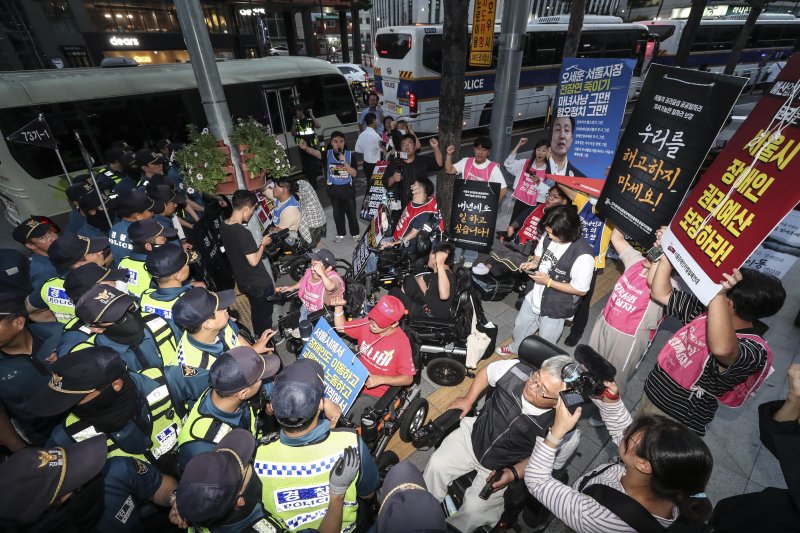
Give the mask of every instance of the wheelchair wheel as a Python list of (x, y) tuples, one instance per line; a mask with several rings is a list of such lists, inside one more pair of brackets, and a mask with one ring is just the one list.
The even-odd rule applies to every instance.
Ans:
[(288, 272), (293, 281), (297, 282), (301, 280), (306, 270), (310, 264), (310, 260), (304, 255), (294, 260), (288, 267)]
[(376, 465), (378, 469), (380, 478), (383, 479), (388, 471), (390, 469), (399, 462), (399, 458), (397, 454), (393, 451), (389, 450), (384, 450), (376, 459)]
[(399, 431), (400, 439), (404, 442), (411, 442), (413, 439), (413, 434), (425, 423), (427, 416), (429, 406), (428, 401), (424, 398), (418, 397), (413, 400), (407, 409), (402, 419)]
[(455, 386), (463, 382), (467, 373), (466, 367), (461, 363), (455, 360), (445, 357), (439, 357), (429, 362), (426, 370), (428, 378), (434, 383), (440, 386), (447, 386), (445, 387)]

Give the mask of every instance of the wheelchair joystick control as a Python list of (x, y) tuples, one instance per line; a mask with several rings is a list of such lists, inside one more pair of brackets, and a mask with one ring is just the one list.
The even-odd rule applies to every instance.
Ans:
[(376, 413), (372, 408), (370, 408), (364, 412), (361, 419), (361, 436), (366, 443), (371, 443), (378, 439), (378, 435)]
[(308, 320), (303, 320), (299, 322), (299, 329), (300, 337), (304, 343), (308, 341), (311, 335), (313, 328), (313, 324)]

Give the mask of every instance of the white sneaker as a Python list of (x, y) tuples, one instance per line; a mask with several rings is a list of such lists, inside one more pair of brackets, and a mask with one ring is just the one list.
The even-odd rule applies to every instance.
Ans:
[(479, 264), (475, 264), (472, 268), (472, 272), (479, 275), (488, 275), (490, 271), (490, 269), (483, 263), (477, 263)]
[(504, 346), (497, 347), (495, 351), (497, 355), (508, 357), (517, 355), (512, 351), (510, 345), (506, 345)]
[(464, 262), (464, 268), (468, 269), (472, 268), (473, 264), (472, 260), (467, 262)]
[(361, 237), (357, 235), (353, 235), (352, 237), (355, 242), (359, 242), (360, 238)]
[(341, 235), (338, 235), (333, 239), (334, 243), (338, 243), (345, 239), (345, 236)]

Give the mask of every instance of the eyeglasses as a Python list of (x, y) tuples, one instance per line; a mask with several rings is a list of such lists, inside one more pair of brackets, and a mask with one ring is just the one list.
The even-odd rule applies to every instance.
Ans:
[(540, 370), (530, 372), (529, 378), (534, 384), (535, 390), (543, 399), (554, 400), (554, 401), (558, 399), (557, 397), (549, 396), (547, 391), (542, 384), (540, 376)]
[(547, 194), (546, 198), (555, 199), (560, 199), (561, 197), (559, 194), (555, 193), (551, 193)]

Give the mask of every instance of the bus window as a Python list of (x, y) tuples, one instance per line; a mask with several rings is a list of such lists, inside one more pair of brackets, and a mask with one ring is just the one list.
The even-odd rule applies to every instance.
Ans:
[(659, 38), (659, 42), (663, 42), (667, 39), (674, 35), (676, 29), (674, 25), (656, 24), (648, 25), (648, 30)]
[(753, 29), (750, 36), (749, 41), (747, 46), (750, 48), (772, 48), (778, 46), (780, 41), (779, 38), (780, 32), (779, 28), (774, 25), (757, 25)]
[(696, 36), (693, 42), (691, 50), (692, 52), (699, 51), (704, 51), (708, 50), (710, 36), (712, 32), (713, 28), (709, 26), (700, 26), (697, 30)]
[(376, 37), (376, 48), (379, 58), (388, 59), (403, 59), (408, 53), (411, 48), (412, 36), (408, 34), (385, 33), (381, 34)]
[(425, 68), (437, 73), (441, 73), (442, 61), (442, 34), (430, 34), (424, 36), (423, 40), (422, 59), (422, 63)]
[(647, 40), (647, 36), (644, 32), (640, 34), (629, 31), (624, 32), (616, 31), (612, 31), (605, 34), (606, 39), (603, 57), (612, 58), (637, 58), (637, 42), (643, 42)]
[(352, 93), (344, 77), (340, 75), (326, 75), (322, 77), (324, 107), (322, 116), (335, 114), (342, 124), (356, 123), (357, 119)]
[(245, 119), (250, 116), (262, 123), (267, 123), (266, 111), (263, 98), (261, 96), (261, 83), (249, 83), (245, 84), (229, 85), (224, 87), (224, 90), (230, 114), (235, 119)]
[(738, 26), (716, 26), (711, 35), (710, 50), (732, 50), (734, 42), (738, 36), (742, 28)]
[(605, 39), (603, 33), (599, 32), (587, 32), (585, 31), (581, 33), (580, 41), (576, 56), (579, 58), (597, 58), (602, 57)]
[(563, 56), (564, 43), (567, 32), (544, 32), (536, 34), (536, 48), (534, 64), (538, 66), (541, 65), (547, 65), (560, 64)]
[(781, 35), (779, 46), (784, 47), (790, 47), (794, 50), (796, 50), (800, 44), (800, 25), (784, 25)]

